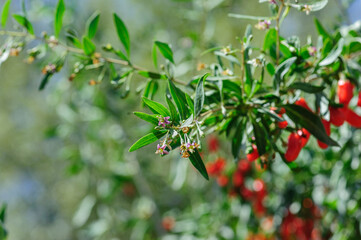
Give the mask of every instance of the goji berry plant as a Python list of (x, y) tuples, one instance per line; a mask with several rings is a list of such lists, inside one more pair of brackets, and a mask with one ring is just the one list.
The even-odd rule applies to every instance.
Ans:
[[(152, 143), (151, 154), (172, 158), (178, 156), (188, 160), (205, 179), (214, 177), (224, 194), (249, 206), (254, 216), (247, 239), (297, 239), (329, 239), (335, 231), (322, 224), (322, 220), (330, 222), (338, 220), (333, 207), (327, 216), (321, 206), (331, 207), (332, 201), (317, 199), (317, 193), (310, 193), (310, 183), (302, 190), (294, 189), (298, 180), (276, 183), (277, 167), (282, 163), (295, 176), (325, 171), (320, 168), (312, 168), (314, 159), (325, 168), (332, 168), (328, 164), (328, 155), (338, 154), (341, 158), (349, 149), (350, 159), (360, 157), (359, 152), (353, 152), (353, 148), (358, 147), (359, 135), (350, 134), (346, 136), (343, 131), (352, 132), (361, 127), (361, 117), (358, 113), (361, 106), (361, 33), (360, 26), (352, 25), (338, 28), (333, 32), (327, 31), (318, 19), (314, 20), (317, 36), (308, 38), (304, 44), (298, 36), (284, 37), (279, 33), (285, 18), (294, 11), (301, 11), (306, 15), (324, 8), (328, 0), (259, 0), (259, 6), (270, 9), (270, 16), (252, 16), (230, 13), (229, 17), (242, 24), (249, 20), (254, 21), (238, 39), (238, 45), (213, 47), (201, 55), (214, 55), (214, 62), (197, 64), (197, 74), (186, 79), (179, 79), (175, 72), (176, 60), (171, 46), (165, 42), (155, 41), (152, 50), (153, 69), (146, 69), (137, 65), (132, 59), (132, 44), (131, 31), (117, 14), (113, 14), (114, 29), (120, 41), (121, 49), (107, 43), (97, 47), (93, 41), (97, 33), (100, 14), (96, 13), (88, 20), (83, 36), (78, 36), (75, 32), (63, 28), (62, 23), (66, 8), (64, 1), (59, 0), (55, 12), (53, 33), (36, 34), (38, 30), (25, 13), (10, 15), (18, 24), (10, 27), (7, 23), (11, 0), (7, 0), (3, 5), (0, 34), (7, 36), (6, 42), (2, 44), (0, 62), (26, 51), (26, 62), (31, 63), (41, 60), (43, 77), (39, 84), (39, 90), (43, 90), (56, 74), (66, 65), (72, 70), (68, 73), (68, 80), (75, 84), (79, 74), (89, 71), (95, 76), (88, 85), (108, 84), (121, 98), (126, 98), (132, 90), (131, 81), (144, 82), (135, 90), (141, 97), (144, 112), (134, 112), (133, 118), (140, 118), (152, 127), (151, 131), (142, 136), (128, 150), (132, 152)], [(360, 235), (360, 211), (355, 211), (360, 202), (352, 203), (349, 220), (344, 219), (344, 225), (351, 224), (354, 231), (343, 235), (356, 240)], [(177, 226), (173, 217), (167, 215), (162, 222), (163, 229), (170, 232)], [(254, 31), (264, 31), (263, 45), (255, 45)], [(361, 200), (357, 186), (350, 186), (355, 201)], [(221, 155), (220, 148), (228, 145), (218, 141), (223, 138), (230, 146), (230, 160), (226, 149)], [(292, 192), (302, 199), (298, 205), (286, 196)], [(309, 148), (303, 156), (306, 161), (297, 161), (304, 148)], [(316, 157), (317, 148), (322, 149), (325, 155)], [(316, 186), (320, 186), (324, 179), (313, 179)], [(358, 181), (358, 175), (344, 177)], [(330, 191), (337, 191), (337, 186), (331, 184)], [(277, 209), (282, 209), (283, 215), (277, 215)], [(231, 223), (233, 215), (224, 220)], [(232, 211), (230, 202), (225, 208)], [(340, 168), (337, 174), (341, 174), (345, 168)], [(194, 234), (203, 236), (197, 229)], [(1, 226), (4, 218), (0, 214)], [(209, 160), (205, 165), (203, 158)]]

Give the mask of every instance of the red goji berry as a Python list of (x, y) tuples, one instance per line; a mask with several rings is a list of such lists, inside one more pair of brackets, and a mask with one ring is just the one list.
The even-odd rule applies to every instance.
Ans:
[(312, 112), (312, 111), (308, 105), (304, 98), (301, 97), (300, 99), (295, 102), (295, 104), (303, 107)]
[(357, 106), (361, 107), (361, 92), (359, 92), (358, 99)]
[(350, 124), (352, 126), (356, 128), (361, 128), (361, 117), (352, 110), (348, 108), (346, 108), (344, 109), (346, 120), (346, 122)]
[(257, 148), (257, 146), (253, 144), (252, 147), (252, 152), (247, 154), (247, 158), (249, 161), (253, 161), (259, 158), (259, 154)]
[(334, 125), (339, 127), (339, 126), (343, 125), (343, 124), (345, 120), (345, 114), (342, 108), (339, 108), (329, 107), (330, 117), (330, 122)]
[(338, 86), (337, 93), (339, 100), (339, 102), (345, 105), (348, 105), (351, 100), (353, 96), (353, 91), (354, 87), (352, 83), (350, 81), (346, 80), (339, 80), (338, 82)]
[(298, 156), (302, 148), (302, 139), (300, 135), (296, 132), (289, 134), (288, 142), (287, 151), (286, 149), (285, 157), (288, 162), (291, 162), (295, 160)]
[(227, 176), (223, 175), (221, 175), (217, 178), (217, 182), (219, 186), (224, 187), (228, 184), (228, 180), (229, 181)]

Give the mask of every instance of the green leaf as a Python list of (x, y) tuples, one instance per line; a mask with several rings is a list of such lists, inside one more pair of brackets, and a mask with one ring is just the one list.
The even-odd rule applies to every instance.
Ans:
[(68, 30), (66, 34), (66, 39), (71, 42), (74, 46), (78, 48), (82, 48), (83, 47), (82, 44), (77, 37), (75, 32), (71, 30)]
[(293, 64), (294, 64), (297, 59), (297, 57), (293, 57), (288, 59), (283, 62), (276, 68), (274, 78), (274, 87), (277, 89), (279, 89), (279, 84), (280, 86), (281, 81), (283, 81), (284, 77), (288, 72)]
[(127, 53), (128, 57), (130, 56), (130, 40), (129, 36), (128, 31), (123, 21), (114, 13), (113, 16), (114, 20), (114, 24), (115, 24), (118, 36), (124, 47)]
[(321, 120), (318, 116), (304, 108), (295, 104), (287, 104), (283, 106), (285, 108), (287, 116), (294, 122), (307, 130), (315, 137), (322, 142), (330, 146), (339, 146), (339, 144), (328, 136), (323, 125)]
[(5, 27), (7, 22), (10, 6), (12, 0), (7, 0), (3, 6), (2, 10), (1, 19), (1, 24), (4, 29)]
[(207, 78), (209, 74), (204, 74), (199, 80), (196, 89), (196, 94), (195, 98), (194, 111), (195, 117), (199, 116), (203, 108), (205, 98), (204, 87), (204, 82), (206, 78)]
[(135, 115), (141, 119), (155, 125), (158, 125), (159, 121), (157, 117), (157, 116), (144, 113), (140, 112), (134, 112), (134, 116)]
[(156, 141), (162, 137), (168, 132), (166, 131), (155, 131), (146, 135), (141, 138), (130, 147), (129, 152), (132, 152), (140, 148), (150, 144)]
[(236, 130), (232, 139), (232, 154), (234, 158), (238, 160), (239, 153), (241, 148), (242, 141), (244, 136), (245, 125), (247, 121), (246, 118), (242, 118), (236, 128)]
[(261, 122), (258, 122), (254, 119), (252, 119), (253, 131), (257, 148), (259, 155), (260, 156), (261, 156), (266, 153), (266, 148), (267, 144), (266, 137), (265, 137), (267, 133), (263, 126)]
[(169, 84), (169, 89), (172, 97), (176, 105), (181, 117), (183, 120), (187, 118), (188, 112), (187, 106), (185, 104), (187, 100), (186, 99), (185, 95), (180, 89), (175, 86), (173, 82), (170, 79), (168, 80)]
[(153, 44), (152, 51), (152, 55), (153, 63), (156, 69), (158, 69), (158, 65), (157, 54), (157, 48), (156, 44)]
[(229, 13), (228, 16), (234, 18), (242, 19), (253, 20), (261, 21), (264, 20), (269, 20), (273, 18), (271, 17), (257, 16), (253, 16), (247, 15), (237, 14)]
[(32, 25), (26, 17), (16, 14), (13, 14), (14, 19), (22, 26), (32, 35), (34, 35), (33, 25), (32, 27)]
[(5, 219), (6, 215), (5, 217), (6, 212), (6, 208), (7, 208), (6, 204), (3, 204), (0, 210), (0, 222), (3, 223), (5, 222)]
[(310, 9), (310, 11), (318, 11), (322, 9), (327, 5), (328, 1), (329, 0), (298, 0), (297, 3), (292, 3), (288, 5), (292, 7), (293, 7), (299, 10), (303, 10), (305, 5), (307, 5)]
[(59, 38), (58, 37), (62, 27), (63, 16), (65, 11), (65, 7), (64, 2), (63, 0), (59, 0), (56, 9), (54, 23), (54, 29), (55, 37)]
[(328, 38), (331, 39), (331, 38), (330, 34), (326, 31), (322, 24), (321, 24), (317, 18), (314, 19), (314, 20), (317, 31), (323, 38), (324, 40)]
[(150, 110), (156, 114), (159, 114), (163, 116), (164, 117), (171, 116), (171, 115), (168, 109), (161, 104), (156, 102), (143, 97), (143, 101), (150, 109)]
[(43, 90), (48, 83), (49, 80), (52, 75), (51, 73), (47, 73), (43, 78), (38, 89), (39, 91)]
[(344, 44), (345, 41), (342, 37), (339, 41), (337, 46), (319, 63), (319, 66), (326, 66), (331, 64), (335, 62), (342, 52)]
[(89, 39), (95, 38), (94, 37), (96, 33), (100, 17), (100, 13), (96, 12), (88, 19), (87, 26), (87, 35)]
[(244, 55), (243, 53), (244, 58), (244, 62), (245, 76), (245, 85), (244, 89), (248, 97), (249, 96), (250, 96), (252, 88), (253, 82), (252, 72), (251, 65), (247, 63), (249, 60), (249, 53), (250, 47), (246, 47), (245, 51), (244, 49)]
[(144, 77), (155, 79), (164, 79), (167, 77), (164, 75), (162, 75), (158, 73), (147, 71), (138, 71), (138, 74)]
[[(158, 48), (161, 53), (164, 57), (165, 58), (167, 59), (174, 64), (173, 55), (173, 53), (170, 47), (167, 43), (164, 43), (159, 41), (155, 41), (155, 44)], [(154, 59), (154, 54), (153, 56), (153, 61)]]
[(190, 96), (187, 94), (185, 94), (187, 103), (190, 109), (192, 114), (195, 115), (194, 112), (194, 103)]
[(290, 89), (295, 89), (303, 91), (309, 93), (316, 93), (321, 92), (326, 88), (323, 86), (316, 86), (308, 83), (300, 82), (294, 82), (287, 88)]
[(95, 52), (96, 48), (96, 47), (92, 41), (87, 37), (84, 36), (83, 39), (83, 49), (85, 54), (89, 56), (90, 56)]
[(190, 153), (190, 157), (189, 158), (194, 167), (200, 172), (205, 179), (209, 180), (209, 177), (206, 168), (198, 151), (197, 149), (194, 153)]
[(166, 96), (166, 100), (171, 113), (171, 118), (174, 122), (175, 121), (179, 120), (179, 116), (175, 106), (173, 102), (172, 103), (171, 99)]

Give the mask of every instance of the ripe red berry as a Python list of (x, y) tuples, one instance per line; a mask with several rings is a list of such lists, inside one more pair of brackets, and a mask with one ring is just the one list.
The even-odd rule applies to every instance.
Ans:
[(219, 148), (219, 143), (218, 138), (214, 136), (210, 136), (210, 138), (208, 140), (208, 148), (209, 152), (217, 152)]
[(301, 143), (302, 147), (302, 148), (306, 145), (309, 139), (311, 134), (304, 128), (300, 129), (302, 130), (298, 130), (298, 133), (301, 138), (302, 142), (301, 140), (302, 144)]
[[(287, 127), (288, 126), (288, 122), (285, 120), (281, 122), (277, 122), (277, 124), (280, 129), (283, 129)], [(282, 117), (282, 115), (278, 115), (281, 117)]]
[(351, 100), (353, 96), (353, 91), (354, 87), (352, 83), (350, 81), (346, 80), (339, 80), (338, 82), (338, 86), (337, 93), (339, 100), (339, 102), (345, 105), (348, 105)]
[[(326, 131), (327, 135), (329, 136), (331, 132), (330, 122), (324, 119), (322, 119), (322, 122)], [(324, 143), (319, 140), (317, 140), (318, 142), (319, 147), (323, 149), (325, 149), (329, 146), (328, 145)]]
[(295, 102), (295, 104), (303, 107), (310, 111), (312, 111), (308, 105), (304, 98), (301, 97), (300, 99)]
[(349, 108), (345, 108), (344, 110), (346, 119), (346, 123), (347, 122), (352, 126), (356, 128), (361, 128), (361, 116), (360, 116), (350, 109)]
[(357, 106), (361, 107), (361, 92), (359, 92), (358, 99)]
[(241, 172), (240, 171), (236, 171), (233, 175), (233, 184), (235, 187), (239, 187), (243, 185), (244, 179)]
[(228, 177), (224, 175), (220, 175), (217, 179), (217, 182), (219, 186), (224, 187), (228, 184)]
[(171, 231), (174, 227), (175, 223), (175, 221), (173, 217), (164, 217), (162, 220), (162, 224), (163, 228), (167, 231)]
[(330, 117), (330, 122), (334, 125), (339, 127), (339, 126), (343, 125), (343, 124), (345, 120), (345, 116), (344, 112), (342, 108), (339, 108), (329, 107)]
[(249, 161), (253, 161), (259, 158), (259, 154), (257, 148), (257, 147), (254, 143), (252, 146), (252, 152), (248, 154), (247, 153), (247, 158)]
[(302, 148), (302, 139), (300, 135), (296, 132), (289, 134), (288, 142), (287, 151), (286, 149), (285, 157), (288, 162), (291, 162), (295, 160), (298, 156)]
[(251, 164), (245, 159), (241, 160), (240, 160), (238, 164), (238, 168), (240, 172), (244, 173), (248, 173), (246, 172), (250, 171), (251, 167)]
[(225, 166), (226, 162), (224, 158), (219, 157), (213, 162), (208, 162), (206, 165), (207, 172), (212, 176), (218, 176), (223, 170)]

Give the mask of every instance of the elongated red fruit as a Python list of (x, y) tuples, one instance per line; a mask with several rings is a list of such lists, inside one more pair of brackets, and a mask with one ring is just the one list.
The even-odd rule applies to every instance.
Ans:
[(344, 112), (342, 108), (339, 108), (329, 107), (330, 117), (330, 122), (334, 125), (339, 127), (340, 126), (345, 122), (345, 116)]
[[(288, 122), (285, 120), (281, 122), (277, 122), (278, 127), (281, 129), (283, 129), (287, 127), (288, 126)], [(280, 114), (277, 115), (282, 118), (282, 115)]]
[(339, 100), (339, 102), (345, 105), (348, 105), (351, 100), (353, 96), (353, 91), (354, 87), (352, 83), (350, 81), (346, 80), (339, 80), (338, 82), (338, 86), (337, 93)]
[[(327, 135), (330, 136), (331, 131), (330, 122), (324, 119), (322, 119), (322, 122), (325, 128)], [(325, 149), (329, 146), (328, 145), (324, 143), (319, 140), (317, 140), (318, 142), (319, 147), (323, 149)]]
[(359, 92), (358, 99), (357, 106), (361, 107), (361, 92)]
[(356, 128), (361, 128), (361, 117), (352, 110), (348, 108), (345, 108), (344, 110), (346, 118), (346, 122), (350, 124), (352, 126)]
[(304, 98), (301, 97), (300, 99), (295, 102), (295, 104), (303, 107), (312, 112), (312, 111), (308, 105)]
[(259, 158), (259, 154), (257, 148), (257, 146), (253, 144), (252, 147), (252, 152), (248, 154), (247, 153), (247, 158), (249, 161), (253, 161)]
[(291, 162), (295, 160), (298, 156), (302, 148), (302, 140), (300, 136), (297, 132), (296, 132), (289, 134), (288, 142), (287, 151), (286, 149), (285, 157), (288, 162)]
[(302, 148), (306, 145), (309, 139), (311, 134), (304, 128), (300, 129), (302, 130), (298, 130), (298, 133), (301, 138)]

